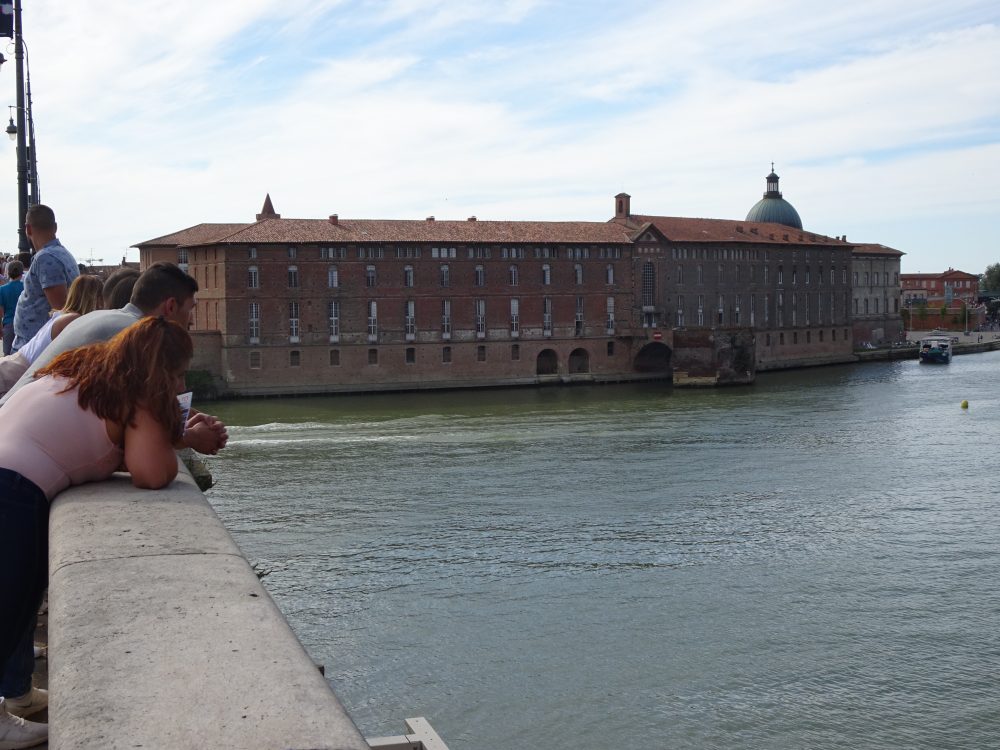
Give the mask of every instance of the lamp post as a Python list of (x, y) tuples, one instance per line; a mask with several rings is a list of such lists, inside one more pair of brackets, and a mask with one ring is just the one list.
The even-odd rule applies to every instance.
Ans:
[(18, 247), (21, 252), (30, 252), (30, 246), (25, 231), (25, 221), (28, 205), (28, 166), (26, 140), (24, 70), (24, 48), (22, 36), (21, 0), (14, 0), (14, 20), (16, 76), (16, 94), (17, 122), (15, 135), (17, 144), (18, 204), (18, 230), (19, 236)]

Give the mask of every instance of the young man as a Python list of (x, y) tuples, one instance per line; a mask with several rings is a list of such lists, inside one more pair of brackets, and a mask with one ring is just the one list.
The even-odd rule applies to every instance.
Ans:
[(39, 204), (27, 209), (25, 231), (35, 251), (30, 266), (24, 277), (24, 288), (18, 301), (14, 317), (14, 338), (11, 351), (15, 352), (35, 335), (48, 319), (51, 310), (61, 309), (65, 303), (69, 286), (79, 273), (76, 261), (56, 237), (57, 228), (54, 213), (48, 206)]
[(0, 288), (0, 313), (3, 323), (3, 353), (5, 357), (11, 353), (14, 335), (13, 321), (18, 300), (23, 290), (24, 286), (22, 279), (23, 271), (23, 263), (15, 260), (7, 264), (7, 272), (9, 281)]
[[(87, 344), (108, 340), (116, 334), (146, 316), (161, 316), (187, 327), (196, 302), (197, 282), (174, 264), (159, 261), (146, 269), (135, 282), (130, 302), (121, 309), (94, 311), (73, 321), (45, 348), (32, 365), (0, 401), (0, 407), (22, 386), (34, 379), (34, 373), (62, 353)], [(202, 454), (214, 455), (225, 446), (228, 438), (224, 425), (214, 417), (202, 414), (197, 414), (189, 419), (180, 447), (189, 447)]]

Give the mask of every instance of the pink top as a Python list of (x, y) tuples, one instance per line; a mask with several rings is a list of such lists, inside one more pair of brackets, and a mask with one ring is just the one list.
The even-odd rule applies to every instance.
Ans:
[(79, 408), (77, 388), (59, 394), (67, 384), (65, 377), (45, 376), (22, 387), (4, 404), (0, 418), (0, 467), (15, 471), (35, 483), (50, 500), (68, 486), (106, 479), (121, 466), (124, 451), (112, 443), (108, 436), (105, 421), (91, 411)]

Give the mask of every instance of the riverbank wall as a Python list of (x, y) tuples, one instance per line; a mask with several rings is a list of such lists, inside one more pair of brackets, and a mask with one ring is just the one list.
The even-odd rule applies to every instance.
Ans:
[(366, 750), (368, 745), (190, 475), (182, 468), (175, 483), (156, 491), (134, 489), (127, 475), (118, 474), (107, 481), (70, 488), (56, 498), (50, 512), (49, 660), (50, 748), (212, 747), (251, 750), (276, 747)]

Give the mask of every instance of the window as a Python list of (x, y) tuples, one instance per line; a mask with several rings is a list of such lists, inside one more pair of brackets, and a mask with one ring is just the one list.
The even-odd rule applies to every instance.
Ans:
[(853, 284), (854, 286), (858, 286), (859, 282), (859, 273), (855, 270), (853, 273)]
[(377, 340), (378, 331), (377, 310), (377, 302), (374, 300), (369, 300), (367, 304), (367, 329), (369, 343)]
[(676, 284), (684, 284), (684, 269), (682, 265), (678, 264), (676, 267)]
[(696, 268), (696, 280), (698, 284), (704, 284), (704, 268), (702, 264), (698, 264)]
[(721, 262), (718, 266), (718, 281), (720, 284), (725, 282), (725, 269)]
[(328, 288), (339, 288), (339, 271), (337, 265), (332, 265), (328, 267)]
[(614, 265), (609, 263), (606, 267), (606, 284), (611, 285), (615, 283), (614, 278), (615, 280)]
[(608, 296), (606, 302), (606, 332), (610, 334), (614, 332), (615, 322), (615, 298), (612, 296)]
[(407, 347), (405, 350), (405, 364), (415, 364), (415, 347)]
[(779, 264), (777, 274), (777, 283), (779, 286), (783, 285), (783, 266)]
[(720, 326), (724, 323), (724, 299), (722, 294), (719, 294), (717, 304), (717, 321)]
[(606, 355), (609, 357), (614, 356), (615, 350), (615, 342), (609, 340), (606, 345)]
[(249, 337), (250, 343), (259, 343), (260, 337), (260, 306), (258, 302), (253, 301), (249, 303), (249, 313), (248, 317), (249, 327)]
[(485, 299), (475, 299), (475, 313), (476, 331), (477, 337), (481, 338), (485, 336), (486, 332), (486, 303)]
[(511, 344), (511, 361), (520, 361), (520, 348), (519, 344)]
[(450, 270), (448, 265), (440, 265), (440, 287), (450, 287)]
[(512, 264), (509, 268), (509, 284), (512, 286), (517, 286), (519, 282), (519, 275), (518, 266)]
[(329, 352), (329, 366), (340, 366), (340, 353), (339, 349), (331, 349)]
[(543, 334), (547, 336), (552, 336), (552, 301), (550, 297), (543, 297)]
[(251, 351), (249, 354), (249, 365), (250, 369), (261, 369), (261, 351)]
[(248, 247), (248, 258), (252, 260), (257, 258), (257, 247)]
[(376, 285), (376, 267), (373, 265), (367, 265), (365, 273), (365, 283), (367, 288), (374, 288)]
[(451, 300), (446, 299), (442, 301), (442, 311), (441, 330), (444, 338), (450, 338), (451, 332)]
[(340, 315), (340, 304), (339, 300), (330, 300), (328, 303), (328, 321), (330, 341), (333, 342), (339, 341)]
[(188, 263), (188, 250), (185, 248), (179, 248), (178, 251), (178, 259), (177, 263), (181, 268), (182, 270), (186, 270)]
[(642, 303), (644, 307), (650, 307), (654, 305), (655, 287), (655, 269), (654, 264), (650, 261), (646, 261), (643, 266), (642, 273)]
[(678, 295), (677, 298), (676, 321), (676, 326), (680, 327), (684, 326), (684, 295)]
[(576, 335), (582, 335), (584, 330), (584, 306), (585, 298), (582, 296), (576, 296), (575, 321), (575, 331)]
[(444, 346), (442, 349), (442, 363), (451, 363), (452, 359), (452, 350), (450, 346)]
[(368, 351), (368, 355), (367, 357), (369, 365), (378, 365), (378, 350), (374, 348), (370, 348)]
[(551, 270), (549, 265), (546, 264), (542, 266), (542, 285), (551, 285)]
[(864, 284), (865, 286), (869, 286), (869, 272), (864, 272)]
[(510, 301), (510, 330), (512, 336), (519, 336), (519, 299), (513, 297)]
[(297, 256), (297, 248), (294, 246), (289, 246), (287, 251), (288, 259), (295, 259)]
[(404, 319), (405, 333), (407, 340), (412, 340), (415, 336), (415, 302), (412, 300), (407, 300), (404, 304)]
[(289, 365), (292, 367), (300, 367), (300, 352), (297, 350), (292, 350), (289, 354)]
[(297, 266), (289, 266), (287, 270), (288, 284), (288, 288), (299, 288), (299, 279), (298, 270)]
[(480, 265), (476, 265), (474, 271), (474, 286), (481, 287), (485, 285), (485, 276), (484, 267)]
[(699, 294), (697, 300), (697, 322), (698, 326), (705, 326), (704, 307), (704, 295)]
[(250, 266), (248, 269), (248, 288), (255, 289), (259, 288), (259, 274), (257, 266)]
[(289, 333), (290, 341), (295, 342), (299, 341), (299, 304), (297, 301), (293, 301), (288, 304), (289, 326)]
[(766, 286), (769, 282), (769, 268), (766, 264), (763, 267), (763, 282)]
[(477, 348), (477, 362), (486, 362), (486, 349), (485, 345), (478, 345)]
[(574, 277), (576, 285), (583, 285), (583, 266), (580, 264), (574, 264)]

